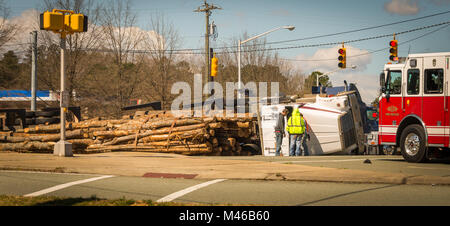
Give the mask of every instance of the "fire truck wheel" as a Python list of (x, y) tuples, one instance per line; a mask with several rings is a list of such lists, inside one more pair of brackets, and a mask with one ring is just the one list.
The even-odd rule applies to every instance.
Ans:
[(409, 162), (424, 162), (426, 159), (425, 132), (424, 134), (423, 128), (420, 125), (414, 124), (406, 127), (403, 131), (401, 135), (400, 145), (402, 154), (405, 160)]

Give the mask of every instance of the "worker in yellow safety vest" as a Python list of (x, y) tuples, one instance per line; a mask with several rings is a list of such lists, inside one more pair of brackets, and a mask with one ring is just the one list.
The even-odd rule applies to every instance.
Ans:
[(306, 131), (306, 123), (302, 114), (300, 113), (298, 108), (295, 108), (292, 113), (291, 117), (289, 117), (286, 128), (288, 133), (289, 133), (290, 145), (290, 156), (300, 156), (302, 153), (301, 149), (303, 149), (303, 153), (305, 156), (309, 155), (304, 139), (307, 136)]

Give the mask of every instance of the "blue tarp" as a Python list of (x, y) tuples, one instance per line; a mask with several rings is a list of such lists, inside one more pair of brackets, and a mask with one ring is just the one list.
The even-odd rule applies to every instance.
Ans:
[(339, 93), (339, 92), (343, 92), (345, 91), (345, 87), (343, 86), (339, 86), (341, 87), (327, 87), (326, 90), (326, 94), (331, 95), (335, 95)]
[[(0, 98), (9, 97), (31, 97), (31, 91), (27, 90), (0, 90)], [(49, 97), (50, 95), (50, 91), (48, 90), (45, 90), (41, 91), (36, 91), (36, 96), (39, 97)]]
[(312, 94), (320, 94), (320, 90), (319, 88), (323, 89), (322, 90), (322, 93), (325, 93), (325, 88), (327, 87), (318, 86), (320, 87), (314, 86), (312, 86)]
[[(345, 86), (337, 87), (324, 87), (320, 86), (320, 87), (322, 90), (322, 94), (333, 95), (335, 95), (339, 93), (340, 92), (344, 92), (345, 90)], [(320, 92), (320, 91), (319, 87), (315, 86), (312, 86), (312, 94), (319, 94)]]

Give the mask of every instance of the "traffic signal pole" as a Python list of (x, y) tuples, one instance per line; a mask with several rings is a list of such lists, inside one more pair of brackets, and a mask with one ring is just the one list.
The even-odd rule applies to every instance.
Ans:
[(210, 58), (209, 62), (210, 64), (209, 71), (210, 69), (209, 74), (209, 81), (211, 85), (210, 89), (212, 89), (211, 94), (213, 95), (215, 91), (214, 88), (214, 83), (213, 85), (214, 80), (214, 76), (212, 70), (212, 60), (214, 57), (214, 55), (213, 48), (210, 48), (209, 51), (209, 60)]
[(65, 58), (66, 40), (67, 35), (69, 35), (80, 32), (87, 32), (88, 28), (88, 17), (82, 14), (75, 14), (74, 11), (68, 10), (53, 9), (52, 13), (48, 11), (40, 14), (40, 30), (48, 30), (60, 34), (60, 55), (61, 59), (60, 86), (60, 140), (54, 145), (54, 155), (68, 157), (73, 156), (72, 148), (72, 144), (66, 141), (66, 128), (65, 124), (67, 111), (69, 106), (70, 95), (66, 90)]
[(66, 133), (65, 122), (66, 116), (65, 114), (67, 110), (69, 103), (69, 96), (66, 90), (65, 60), (66, 40), (66, 34), (62, 32), (61, 36), (60, 47), (61, 57), (60, 88), (61, 86), (60, 97), (60, 140), (55, 144), (54, 151), (54, 155), (62, 156), (67, 157), (73, 156), (72, 148), (72, 144), (66, 141)]

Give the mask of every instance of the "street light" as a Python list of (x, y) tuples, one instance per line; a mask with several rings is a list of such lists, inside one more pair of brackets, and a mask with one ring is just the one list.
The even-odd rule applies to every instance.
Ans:
[(293, 26), (282, 26), (277, 28), (276, 28), (260, 34), (248, 39), (243, 41), (239, 40), (238, 47), (238, 98), (241, 98), (241, 91), (242, 87), (241, 80), (241, 45), (245, 43), (253, 40), (268, 34), (275, 31), (282, 29), (286, 29), (290, 31), (294, 30), (296, 28)]
[[(319, 79), (324, 76), (326, 76), (335, 72), (339, 70), (341, 70), (341, 68), (338, 68), (338, 69), (325, 73), (321, 75), (318, 75), (316, 78), (316, 86), (319, 87)], [(357, 66), (356, 65), (352, 65), (351, 68), (352, 69), (356, 69)], [(321, 89), (320, 90), (321, 92)]]

